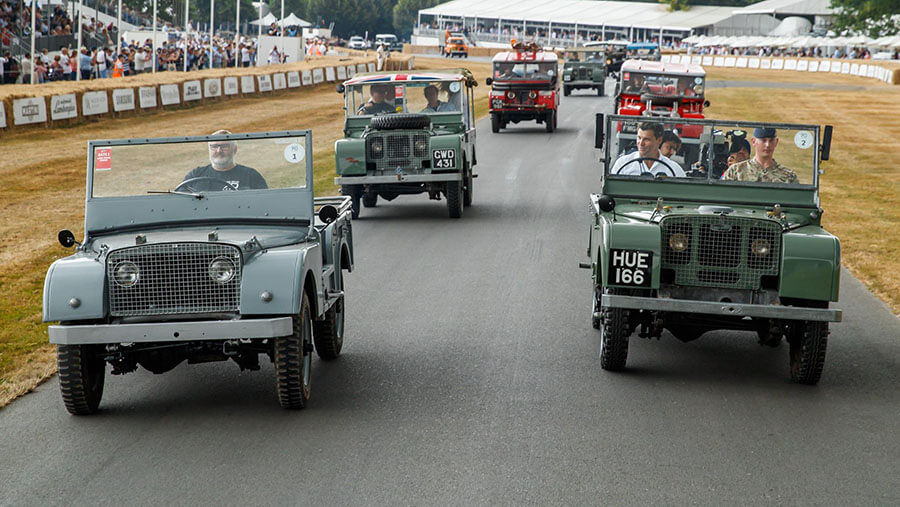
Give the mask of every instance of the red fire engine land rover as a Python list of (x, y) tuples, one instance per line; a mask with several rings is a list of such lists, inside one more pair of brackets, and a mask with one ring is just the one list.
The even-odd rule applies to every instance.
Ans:
[(534, 43), (515, 43), (512, 51), (499, 53), (494, 56), (492, 76), (486, 79), (487, 85), (491, 86), (490, 107), (492, 130), (495, 134), (507, 126), (509, 122), (516, 123), (527, 120), (533, 120), (545, 124), (546, 132), (553, 132), (557, 125), (557, 114), (559, 102), (558, 58), (555, 53), (543, 50)]
[[(626, 115), (677, 118), (704, 118), (703, 108), (710, 103), (704, 99), (705, 85), (705, 71), (700, 65), (680, 64), (641, 60), (626, 60), (622, 65), (616, 89), (615, 109), (618, 115)], [(681, 138), (685, 151), (697, 149), (702, 131), (702, 126), (675, 125), (675, 131)]]

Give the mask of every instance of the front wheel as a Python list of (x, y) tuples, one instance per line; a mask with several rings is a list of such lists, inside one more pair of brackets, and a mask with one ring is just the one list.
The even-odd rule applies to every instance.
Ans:
[(556, 126), (556, 113), (557, 112), (553, 111), (548, 113), (545, 119), (545, 124), (546, 132), (551, 133), (553, 132)]
[(276, 338), (274, 348), (274, 356), (277, 391), (280, 405), (286, 409), (300, 409), (306, 406), (310, 397), (310, 387), (313, 344), (313, 325), (308, 297), (304, 289), (299, 315), (293, 315), (293, 335)]
[(792, 323), (788, 339), (790, 347), (790, 368), (792, 381), (800, 384), (815, 385), (820, 379), (824, 366), (827, 346), (828, 326), (827, 322), (805, 321)]
[(501, 127), (501, 122), (498, 114), (492, 114), (491, 117), (491, 125), (492, 131), (493, 133), (497, 133), (500, 131)]
[(351, 197), (351, 216), (354, 220), (360, 216), (362, 189), (355, 185), (343, 186), (341, 190), (342, 194)]
[(365, 192), (362, 197), (362, 205), (368, 208), (372, 208), (376, 207), (378, 198), (378, 194), (373, 192)]
[(471, 206), (473, 201), (474, 183), (474, 179), (470, 168), (464, 181), (465, 181), (464, 198), (463, 203), (465, 207)]
[(462, 181), (452, 181), (451, 182), (447, 182), (445, 192), (447, 200), (448, 211), (450, 218), (461, 218), (463, 211)]
[[(337, 358), (340, 354), (342, 347), (344, 335), (345, 298), (341, 296), (326, 313), (323, 320), (315, 322), (314, 331), (314, 339), (315, 349), (319, 357), (324, 360), (332, 360)], [(342, 271), (340, 269), (340, 261), (335, 266), (337, 283), (335, 289), (343, 291)]]
[(102, 346), (90, 345), (58, 345), (57, 353), (59, 385), (66, 410), (72, 415), (87, 415), (95, 413), (98, 409), (102, 397), (105, 378), (105, 362), (102, 356)]
[(602, 316), (602, 326), (600, 362), (601, 368), (611, 371), (619, 371), (624, 369), (626, 364), (630, 331), (628, 323), (628, 311), (621, 308), (601, 308)]

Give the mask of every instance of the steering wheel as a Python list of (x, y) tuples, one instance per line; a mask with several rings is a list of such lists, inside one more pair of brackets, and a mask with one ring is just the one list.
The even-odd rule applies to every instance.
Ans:
[[(640, 157), (628, 161), (623, 164), (615, 174), (617, 175), (621, 174), (622, 170), (628, 165), (635, 162), (641, 162), (649, 160), (661, 163), (673, 178), (677, 176), (673, 168), (666, 162), (660, 159), (651, 157)], [(657, 178), (664, 176), (661, 174), (654, 175), (651, 171), (646, 169), (644, 164), (640, 164), (641, 172), (641, 176), (648, 174)]]
[(178, 191), (184, 187), (185, 187), (193, 191), (197, 191), (188, 184), (202, 180), (218, 182), (224, 184), (223, 190), (238, 191), (238, 188), (229, 182), (225, 180), (219, 178), (204, 176), (196, 177), (185, 180), (180, 183), (175, 187), (174, 191)]

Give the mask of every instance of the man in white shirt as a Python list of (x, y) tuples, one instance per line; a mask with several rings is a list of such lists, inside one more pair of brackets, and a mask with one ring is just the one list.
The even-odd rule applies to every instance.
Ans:
[(632, 153), (620, 156), (613, 165), (610, 175), (621, 175), (638, 176), (648, 173), (653, 176), (676, 177), (686, 177), (685, 173), (679, 164), (664, 156), (660, 151), (664, 130), (661, 124), (657, 123), (645, 122), (638, 126), (636, 145), (638, 149)]

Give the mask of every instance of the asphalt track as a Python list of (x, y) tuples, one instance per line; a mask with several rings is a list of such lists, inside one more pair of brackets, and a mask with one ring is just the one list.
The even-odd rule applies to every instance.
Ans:
[(586, 260), (589, 192), (598, 190), (598, 155), (592, 147), (594, 112), (609, 110), (609, 101), (583, 92), (564, 99), (557, 133), (526, 122), (492, 135), (488, 122), (480, 121), (475, 203), (460, 220), (448, 220), (444, 203), (409, 196), (365, 210), (354, 224), (358, 268), (347, 276), (348, 311), (345, 355), (332, 363), (314, 361), (312, 406), (296, 413), (278, 408), (271, 364), (256, 372), (240, 372), (232, 362), (179, 367), (160, 377), (144, 371), (108, 379), (101, 414), (76, 418), (65, 413), (55, 378), (0, 412), (0, 505), (208, 505), (262, 504), (336, 505), (831, 504), (900, 504), (900, 395), (898, 373), (900, 323), (887, 308), (846, 273), (842, 281), (843, 323), (833, 325), (824, 377), (817, 387), (789, 383), (787, 347), (763, 348), (750, 333), (711, 333), (687, 345), (666, 334), (659, 340), (632, 339), (627, 373), (607, 373), (598, 367), (599, 335), (590, 325), (591, 281), (577, 263)]

